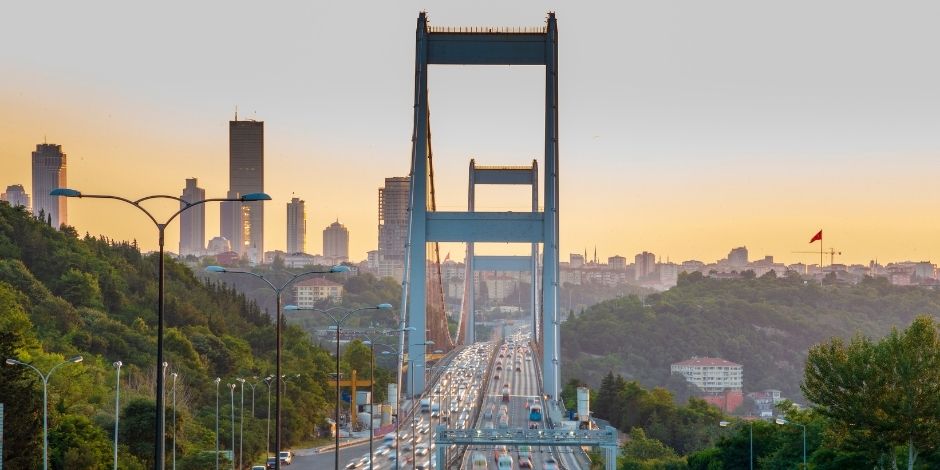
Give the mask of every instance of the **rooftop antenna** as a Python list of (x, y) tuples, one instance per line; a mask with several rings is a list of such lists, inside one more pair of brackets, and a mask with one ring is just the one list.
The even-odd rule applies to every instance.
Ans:
[(238, 106), (236, 103), (235, 108), (235, 119), (233, 120), (237, 121), (238, 119)]

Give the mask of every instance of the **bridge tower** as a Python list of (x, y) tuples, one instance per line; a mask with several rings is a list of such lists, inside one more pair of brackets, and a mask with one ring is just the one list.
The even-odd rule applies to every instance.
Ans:
[[(410, 360), (422, 364), (425, 360), (427, 329), (427, 279), (428, 269), (427, 242), (505, 242), (542, 244), (540, 343), (544, 393), (557, 399), (559, 390), (558, 285), (559, 265), (559, 229), (558, 71), (557, 25), (554, 13), (549, 13), (545, 26), (533, 28), (464, 28), (430, 27), (425, 13), (421, 12), (417, 20), (414, 104), (410, 190), (410, 219), (405, 278), (403, 285), (408, 326), (415, 329), (409, 333), (408, 352)], [(545, 110), (543, 211), (530, 213), (506, 212), (449, 212), (430, 210), (429, 185), (432, 175), (429, 171), (430, 143), (428, 95), (428, 66), (435, 64), (494, 65), (545, 65)], [(415, 374), (413, 387), (409, 386), (409, 396), (423, 392), (425, 385), (423, 374)]]
[[(531, 256), (475, 256), (473, 241), (467, 244), (466, 274), (469, 279), (466, 285), (465, 297), (468, 311), (464, 342), (468, 344), (475, 342), (475, 285), (473, 276), (477, 272), (492, 271), (530, 272), (530, 307), (532, 326), (532, 339), (538, 341), (540, 315), (538, 313), (538, 260), (539, 248), (538, 243), (531, 243)], [(532, 203), (531, 212), (538, 214), (538, 163), (534, 159), (531, 166), (478, 166), (473, 159), (470, 161), (468, 207), (469, 212), (475, 212), (476, 192), (476, 185), (516, 185), (531, 186)]]

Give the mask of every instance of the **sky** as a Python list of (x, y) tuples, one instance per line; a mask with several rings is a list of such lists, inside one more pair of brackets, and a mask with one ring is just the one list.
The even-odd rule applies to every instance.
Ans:
[[(825, 247), (843, 252), (836, 262), (940, 260), (940, 226), (935, 209), (940, 201), (940, 64), (936, 59), (940, 5), (935, 2), (816, 1), (766, 2), (719, 0), (706, 2), (566, 1), (407, 1), (331, 2), (168, 1), (152, 4), (107, 0), (99, 2), (4, 2), (0, 7), (0, 186), (31, 183), (30, 152), (41, 142), (61, 144), (69, 159), (69, 185), (84, 192), (125, 195), (180, 194), (185, 178), (197, 177), (209, 197), (222, 197), (227, 189), (228, 125), (237, 107), (240, 118), (265, 120), (266, 191), (273, 197), (266, 210), (266, 249), (285, 249), (286, 204), (293, 195), (307, 201), (307, 252), (322, 253), (321, 230), (337, 218), (350, 229), (352, 258), (361, 259), (377, 245), (377, 190), (385, 177), (408, 175), (414, 81), (414, 32), (418, 11), (427, 10), (432, 26), (538, 26), (555, 10), (559, 27), (561, 251), (628, 257), (645, 250), (672, 261), (720, 259), (734, 246), (748, 246), (752, 258), (773, 255), (781, 262), (813, 262), (817, 257), (792, 252), (819, 249), (807, 241), (822, 228)], [(540, 67), (433, 66), (428, 75), (438, 206), (449, 211), (465, 209), (469, 158), (481, 164), (526, 164), (543, 156), (544, 69)], [(156, 247), (156, 232), (136, 210), (107, 201), (71, 200), (68, 221), (82, 233), (137, 240), (146, 249)], [(526, 210), (526, 190), (483, 188), (477, 210)], [(218, 207), (208, 207), (206, 238), (219, 235)], [(493, 252), (527, 252), (525, 247), (487, 246)], [(178, 247), (178, 227), (168, 231), (167, 247)], [(459, 259), (459, 245), (443, 248)]]

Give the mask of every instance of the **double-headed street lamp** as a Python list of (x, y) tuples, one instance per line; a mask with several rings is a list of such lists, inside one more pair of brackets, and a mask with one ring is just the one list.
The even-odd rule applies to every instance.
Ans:
[[(332, 320), (336, 330), (336, 398), (335, 421), (335, 447), (334, 451), (335, 469), (339, 470), (339, 413), (341, 398), (340, 393), (340, 329), (344, 322), (352, 315), (358, 312), (368, 310), (389, 310), (392, 308), (391, 304), (383, 303), (372, 307), (367, 307), (350, 310), (344, 310), (340, 307), (336, 307), (327, 309), (305, 308), (301, 308), (295, 305), (289, 305), (285, 306), (285, 310), (296, 311), (315, 311), (326, 315)], [(333, 312), (340, 312), (335, 316)], [(355, 388), (355, 384), (353, 384), (353, 389)]]
[[(254, 193), (246, 194), (238, 198), (214, 198), (191, 202), (178, 197), (166, 195), (153, 195), (133, 200), (118, 196), (110, 195), (84, 194), (77, 190), (68, 188), (57, 188), (50, 191), (51, 196), (106, 199), (118, 200), (129, 204), (143, 212), (154, 224), (158, 231), (159, 260), (158, 265), (158, 309), (157, 354), (156, 417), (155, 430), (154, 469), (163, 470), (165, 462), (165, 412), (164, 379), (159, 368), (164, 362), (163, 346), (164, 342), (164, 314), (165, 282), (164, 259), (165, 229), (179, 214), (194, 207), (210, 202), (257, 202), (271, 200), (270, 196), (264, 193)], [(168, 199), (180, 202), (180, 209), (173, 213), (163, 222), (158, 221), (151, 212), (144, 208), (141, 203), (155, 199)]]
[(778, 425), (788, 425), (798, 426), (802, 428), (803, 452), (803, 469), (807, 469), (807, 459), (806, 436), (806, 424), (795, 423), (791, 422), (784, 418), (776, 418), (774, 422)]
[(275, 469), (280, 470), (281, 428), (281, 397), (282, 393), (281, 380), (281, 333), (283, 321), (281, 311), (281, 293), (296, 281), (305, 276), (317, 274), (341, 273), (350, 271), (347, 266), (340, 265), (331, 267), (328, 271), (309, 271), (296, 274), (290, 273), (291, 277), (284, 283), (278, 286), (269, 281), (264, 275), (245, 271), (232, 270), (219, 266), (210, 266), (206, 268), (206, 272), (250, 275), (262, 280), (275, 292), (276, 304), (276, 371), (274, 376), (276, 385), (275, 414), (275, 454), (277, 458), (275, 462)]
[(41, 378), (43, 386), (43, 468), (48, 469), (48, 432), (47, 424), (48, 408), (47, 404), (48, 392), (48, 381), (53, 371), (60, 366), (71, 363), (78, 363), (82, 361), (83, 357), (79, 355), (71, 358), (65, 361), (55, 365), (45, 374), (31, 364), (27, 363), (11, 358), (6, 359), (6, 364), (11, 365), (18, 365), (27, 367), (35, 371)]
[(216, 414), (215, 433), (216, 437), (215, 466), (216, 470), (219, 470), (219, 408), (219, 386), (222, 378), (217, 377), (214, 381), (216, 388)]
[[(396, 439), (396, 470), (400, 467), (400, 455), (399, 451), (400, 447), (401, 401), (401, 393), (400, 388), (396, 391), (398, 395), (396, 398), (396, 425), (395, 429)], [(395, 354), (400, 357), (402, 351), (390, 345), (383, 344), (379, 344), (389, 349), (381, 353), (387, 355)], [(434, 344), (433, 340), (429, 340), (424, 343), (409, 344), (408, 346), (425, 346)], [(413, 385), (413, 367), (409, 367), (409, 376)], [(415, 327), (408, 327), (401, 330), (404, 331), (414, 331)], [(414, 418), (413, 414), (414, 406), (412, 402), (412, 421), (414, 426)], [(410, 359), (409, 364), (414, 363)]]
[(235, 447), (235, 416), (234, 395), (234, 391), (236, 387), (235, 383), (231, 383), (227, 385), (230, 389), (231, 403), (230, 407), (231, 411), (231, 438), (232, 460), (232, 470), (236, 470)]

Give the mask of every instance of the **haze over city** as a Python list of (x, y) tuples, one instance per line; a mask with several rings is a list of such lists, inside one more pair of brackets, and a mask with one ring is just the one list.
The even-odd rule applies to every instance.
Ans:
[[(208, 197), (223, 197), (227, 189), (228, 121), (235, 117), (265, 121), (265, 190), (275, 199), (266, 205), (265, 249), (285, 249), (285, 205), (293, 195), (307, 201), (308, 252), (321, 252), (319, 232), (337, 218), (350, 229), (351, 259), (361, 259), (376, 246), (376, 194), (385, 177), (407, 175), (411, 142), (414, 48), (413, 40), (414, 12), (427, 7), (432, 24), (540, 25), (546, 11), (556, 11), (565, 23), (560, 44), (561, 154), (562, 253), (598, 250), (600, 258), (650, 251), (673, 260), (719, 260), (734, 246), (747, 245), (754, 256), (774, 255), (779, 261), (813, 263), (816, 258), (791, 252), (816, 249), (806, 242), (819, 229), (826, 230), (825, 246), (843, 251), (842, 263), (940, 259), (940, 224), (930, 215), (940, 197), (935, 180), (940, 149), (940, 66), (930, 59), (940, 34), (932, 23), (940, 7), (930, 2), (913, 2), (909, 10), (872, 2), (790, 2), (785, 5), (759, 5), (741, 0), (703, 4), (637, 3), (475, 2), (471, 5), (373, 2), (340, 5), (171, 2), (153, 10), (111, 1), (93, 4), (7, 4), (0, 11), (0, 40), (17, 46), (0, 48), (0, 177), (0, 185), (25, 184), (30, 191), (30, 154), (40, 142), (58, 143), (69, 157), (69, 186), (91, 192), (138, 196), (155, 193), (178, 195), (186, 178), (197, 177)], [(431, 106), (438, 208), (465, 209), (467, 161), (525, 164), (542, 156), (542, 69), (537, 67), (438, 67), (431, 69)], [(139, 241), (144, 249), (155, 248), (155, 234), (133, 210), (113, 203), (69, 203), (69, 222), (80, 231)], [(477, 206), (494, 210), (525, 210), (525, 192), (486, 190)], [(218, 235), (218, 207), (207, 208), (206, 238)], [(177, 247), (178, 230), (169, 230), (167, 246)], [(43, 35), (26, 18), (41, 19)], [(462, 254), (460, 246), (445, 246), (442, 251)]]

